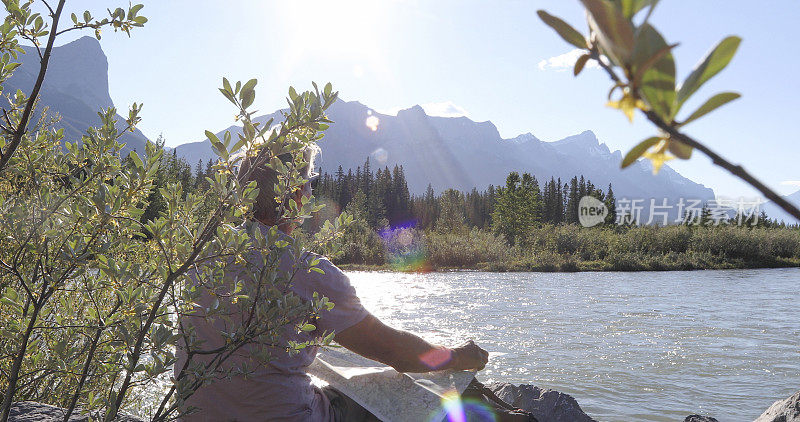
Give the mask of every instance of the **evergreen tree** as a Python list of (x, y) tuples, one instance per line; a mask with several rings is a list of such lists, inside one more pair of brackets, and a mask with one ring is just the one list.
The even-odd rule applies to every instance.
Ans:
[(442, 194), (440, 200), (440, 211), (439, 216), (436, 222), (436, 230), (444, 232), (456, 232), (461, 231), (465, 228), (464, 201), (464, 196), (460, 191), (453, 189), (447, 189)]
[(616, 210), (616, 199), (613, 192), (611, 184), (609, 184), (604, 203), (608, 210), (608, 215), (606, 216), (605, 223), (608, 225), (615, 225), (617, 217)]
[(565, 222), (571, 224), (576, 224), (579, 222), (578, 217), (578, 212), (580, 197), (580, 188), (577, 176), (571, 179), (569, 187), (565, 186), (566, 193), (567, 197), (566, 208)]
[(431, 184), (429, 184), (426, 190), (423, 203), (423, 209), (422, 228), (428, 228), (432, 227), (434, 222), (438, 219), (438, 202)]
[(341, 209), (345, 208), (347, 204), (346, 199), (347, 199), (347, 195), (344, 177), (344, 172), (342, 166), (340, 165), (337, 170), (335, 177), (335, 183), (334, 196), (333, 198)]
[(541, 207), (538, 186), (533, 177), (526, 173), (521, 178), (517, 172), (511, 172), (507, 178), (505, 187), (498, 189), (495, 209), (492, 215), (493, 230), (503, 235), (512, 245), (518, 243), (534, 226), (538, 221), (538, 213)]

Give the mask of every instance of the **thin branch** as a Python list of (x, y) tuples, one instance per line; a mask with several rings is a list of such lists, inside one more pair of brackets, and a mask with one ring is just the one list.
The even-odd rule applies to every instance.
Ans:
[(47, 0), (42, 0), (42, 3), (46, 6), (50, 13), (51, 17), (54, 16), (55, 13), (53, 9), (49, 4)]
[(38, 96), (44, 81), (48, 65), (57, 33), (57, 29), (61, 13), (67, 0), (60, 0), (56, 10), (52, 18), (52, 27), (48, 39), (44, 54), (40, 63), (40, 70), (32, 91), (28, 99), (20, 121), (5, 152), (0, 151), (0, 174), (6, 168), (7, 164), (19, 146), (23, 137), (26, 132), (28, 123), (31, 117), (35, 100)]
[(753, 176), (740, 165), (734, 164), (724, 158), (706, 146), (689, 136), (679, 131), (674, 127), (663, 121), (657, 114), (651, 110), (644, 112), (650, 121), (662, 130), (670, 135), (670, 138), (678, 141), (696, 149), (702, 152), (711, 159), (713, 163), (725, 169), (746, 182), (763, 194), (765, 197), (773, 202), (795, 218), (800, 220), (800, 209), (775, 192)]
[[(735, 176), (741, 179), (762, 193), (765, 197), (773, 202), (795, 218), (800, 220), (800, 209), (775, 192), (753, 176), (740, 165), (734, 164), (726, 159), (697, 140), (681, 132), (672, 125), (668, 124), (652, 110), (644, 111), (643, 112), (650, 122), (669, 135), (671, 139), (676, 140), (700, 151), (710, 158), (714, 164), (723, 168)], [(614, 71), (612, 67), (605, 63), (600, 57), (597, 50), (590, 51), (590, 56), (596, 60), (614, 82), (619, 83), (623, 83)]]

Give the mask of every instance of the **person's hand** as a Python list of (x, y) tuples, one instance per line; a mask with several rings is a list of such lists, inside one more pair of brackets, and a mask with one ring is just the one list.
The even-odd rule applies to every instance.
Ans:
[(457, 347), (452, 349), (453, 353), (453, 357), (451, 365), (451, 369), (469, 370), (473, 369), (482, 370), (488, 361), (489, 353), (477, 345), (471, 340), (470, 340)]

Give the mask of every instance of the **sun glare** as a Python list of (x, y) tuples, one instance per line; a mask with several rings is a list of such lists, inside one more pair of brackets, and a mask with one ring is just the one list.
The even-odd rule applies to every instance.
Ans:
[(279, 14), (286, 17), (285, 28), (288, 33), (287, 39), (291, 42), (287, 47), (291, 50), (288, 66), (293, 67), (305, 56), (312, 54), (318, 56), (323, 55), (329, 58), (353, 61), (354, 76), (359, 77), (367, 70), (379, 66), (382, 42), (387, 14), (387, 5), (391, 2), (379, 1), (351, 0), (334, 1), (326, 0), (293, 0), (281, 3)]

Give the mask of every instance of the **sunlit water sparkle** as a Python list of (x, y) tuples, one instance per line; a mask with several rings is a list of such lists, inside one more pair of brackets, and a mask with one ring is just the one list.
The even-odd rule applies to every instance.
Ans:
[(800, 323), (797, 292), (800, 270), (792, 269), (679, 272), (601, 273), (502, 273), (460, 272), (413, 274), (378, 272), (351, 272), (349, 276), (364, 304), (374, 315), (395, 326), (415, 332), (432, 341), (450, 346), (471, 338), (491, 352), (489, 364), (479, 377), (483, 382), (500, 381), (531, 384), (572, 394), (586, 412), (600, 421), (675, 421), (695, 412), (712, 416), (722, 421), (753, 420), (770, 405), (800, 389)]

